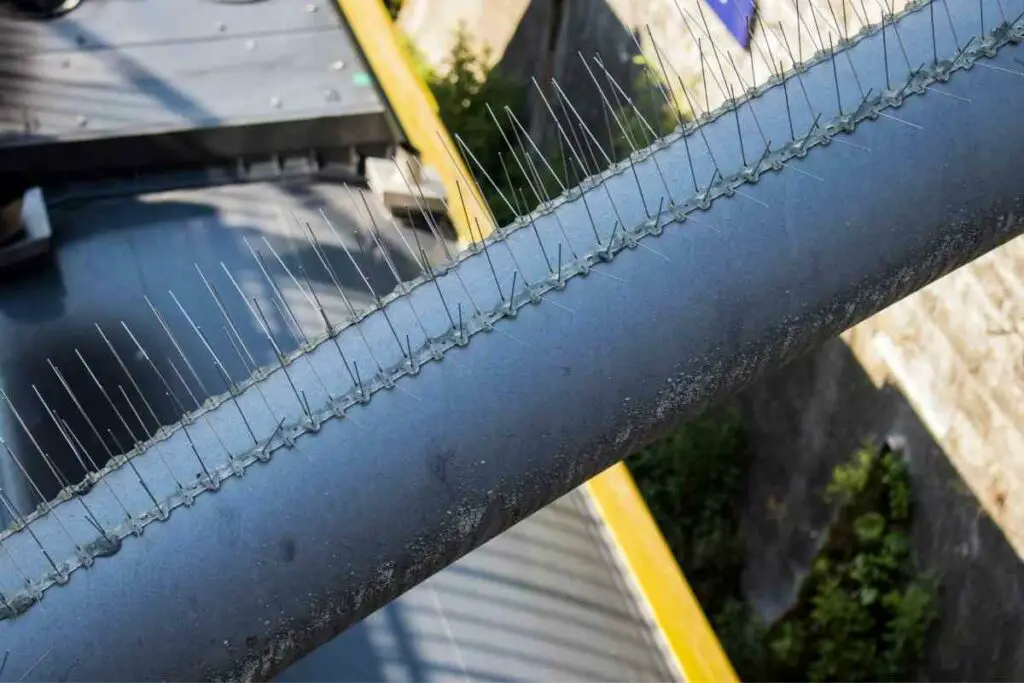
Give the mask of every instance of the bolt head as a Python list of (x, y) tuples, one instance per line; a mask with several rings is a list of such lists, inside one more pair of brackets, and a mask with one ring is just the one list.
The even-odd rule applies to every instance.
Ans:
[(282, 101), (280, 97), (274, 95), (270, 100), (270, 106), (276, 109), (280, 109), (282, 105)]
[(331, 70), (336, 71), (342, 71), (345, 67), (345, 62), (341, 60), (337, 60), (332, 62), (330, 66)]

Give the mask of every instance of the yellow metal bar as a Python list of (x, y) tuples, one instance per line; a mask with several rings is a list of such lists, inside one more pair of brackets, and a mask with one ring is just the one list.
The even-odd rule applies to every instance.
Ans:
[(438, 116), (438, 107), (430, 91), (418, 76), (406, 50), (402, 48), (397, 31), (380, 0), (336, 0), (374, 76), (410, 143), (418, 151), (423, 162), (433, 167), (440, 175), (448, 194), (449, 213), (459, 239), (466, 244), (491, 233), (494, 227), (481, 194), (448, 132)]
[[(594, 478), (586, 485), (587, 491), (621, 556), (634, 584), (642, 595), (662, 632), (678, 667), (688, 682), (736, 683), (737, 677), (640, 494), (627, 468), (621, 462)], [(493, 226), (481, 193), (438, 115), (436, 102), (426, 85), (419, 79), (406, 51), (402, 48), (394, 27), (380, 0), (337, 0), (347, 22), (410, 142), (419, 151), (423, 161), (438, 170), (449, 196), (450, 215), (460, 239), (470, 243), (491, 233)], [(465, 205), (459, 201), (460, 189)]]
[(586, 486), (591, 498), (631, 574), (664, 636), (680, 670), (687, 682), (707, 681), (718, 683), (735, 683), (739, 680), (655, 522), (626, 466), (618, 463), (589, 481)]

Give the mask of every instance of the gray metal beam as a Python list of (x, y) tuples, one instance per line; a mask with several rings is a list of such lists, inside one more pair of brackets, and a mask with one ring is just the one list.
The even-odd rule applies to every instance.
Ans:
[[(170, 430), (133, 457), (161, 507), (150, 505), (128, 466), (110, 468), (105, 480), (129, 498), (139, 536), (100, 485), (56, 507), (72, 534), (92, 535), (94, 543), (79, 552), (61, 535), (53, 512), (33, 518), (32, 529), (62, 566), (49, 568), (24, 531), (1, 541), (37, 585), (28, 591), (12, 568), (0, 571), (0, 592), (18, 597), (17, 616), (0, 622), (0, 645), (11, 652), (4, 676), (44, 679), (263, 678), (659, 434), (674, 419), (686, 417), (759, 375), (1021, 232), (1024, 89), (1018, 78), (1022, 22), (1000, 28), (997, 4), (985, 2), (990, 34), (958, 46), (952, 33), (932, 39), (929, 11), (915, 6), (896, 24), (907, 65), (893, 47), (894, 27), (868, 33), (845, 51), (850, 60), (817, 62), (683, 139), (675, 134), (647, 154), (618, 166), (497, 236), (435, 277), (425, 276), (322, 344), (293, 358), (288, 367), (258, 377), (239, 395)], [(960, 37), (979, 27), (975, 2), (949, 0)], [(161, 461), (190, 477), (186, 496), (159, 467)], [(254, 448), (235, 408), (249, 413), (260, 443)], [(89, 530), (82, 502), (98, 517), (106, 537)], [(199, 476), (191, 441), (212, 474)], [(362, 367), (361, 379), (349, 380), (343, 362)], [(762, 153), (761, 135), (778, 142)], [(260, 392), (274, 409), (259, 408)], [(947, 60), (932, 64), (933, 49)]]

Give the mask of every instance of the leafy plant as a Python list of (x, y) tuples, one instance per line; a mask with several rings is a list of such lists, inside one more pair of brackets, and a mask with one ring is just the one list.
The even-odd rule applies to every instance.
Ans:
[(925, 652), (928, 632), (937, 618), (934, 581), (915, 572), (907, 534), (910, 517), (910, 481), (906, 465), (899, 453), (865, 446), (835, 470), (824, 497), (837, 505), (837, 517), (801, 588), (795, 605), (777, 622), (765, 628), (741, 595), (742, 546), (735, 509), (750, 459), (749, 439), (737, 408), (728, 406), (702, 415), (627, 460), (643, 494), (733, 664), (742, 678), (784, 680), (903, 680), (912, 677)]
[(403, 4), (403, 0), (383, 0), (386, 9), (393, 20), (397, 19)]
[(710, 410), (680, 426), (666, 437), (630, 457), (626, 461), (654, 517), (735, 667), (742, 672), (755, 668), (761, 659), (763, 628), (741, 597), (740, 579), (743, 563), (743, 545), (740, 533), (737, 501), (742, 491), (751, 456), (748, 432), (740, 411), (735, 404)]
[(856, 453), (850, 463), (837, 467), (825, 498), (840, 504), (837, 519), (830, 529), (828, 539), (803, 584), (796, 604), (767, 634), (769, 659), (766, 665), (770, 678), (817, 681), (904, 680), (911, 677), (925, 650), (928, 632), (937, 617), (934, 582), (915, 573), (907, 533), (910, 514), (910, 482), (906, 465), (898, 453), (867, 446)]
[(666, 437), (632, 456), (626, 461), (667, 541), (687, 575), (687, 580), (701, 599), (706, 613), (713, 614), (721, 610), (726, 599), (736, 594), (743, 557), (738, 531), (737, 499), (744, 481), (750, 457), (748, 436), (738, 408), (729, 406), (710, 411), (683, 425)]
[[(468, 165), (499, 225), (506, 225), (527, 208), (519, 205), (518, 190), (530, 186), (518, 164), (511, 158), (501, 130), (496, 127), (487, 106), (499, 117), (504, 117), (504, 107), (520, 114), (525, 102), (526, 86), (490, 68), (491, 56), (485, 49), (476, 50), (464, 25), (460, 26), (443, 75), (429, 74), (428, 83), (438, 104), (440, 117), (448, 130), (463, 141), (471, 151), (471, 155), (462, 150)], [(510, 138), (514, 133), (505, 131)]]

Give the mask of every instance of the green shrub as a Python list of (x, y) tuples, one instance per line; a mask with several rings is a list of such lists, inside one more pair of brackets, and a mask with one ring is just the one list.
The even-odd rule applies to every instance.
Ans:
[[(462, 139), (472, 152), (472, 156), (465, 154), (467, 166), (476, 178), (479, 186), (499, 225), (509, 224), (521, 212), (509, 207), (520, 208), (516, 192), (529, 186), (518, 165), (510, 157), (506, 143), (487, 110), (488, 104), (500, 120), (504, 120), (504, 107), (521, 114), (525, 99), (526, 86), (490, 68), (490, 55), (484, 50), (475, 50), (468, 33), (463, 25), (457, 32), (455, 45), (448, 59), (447, 72), (443, 75), (429, 74), (428, 83), (438, 104), (440, 117), (448, 130)], [(520, 209), (525, 213), (531, 206)], [(511, 138), (511, 131), (505, 133)]]
[(758, 672), (762, 658), (763, 628), (741, 596), (740, 581), (744, 558), (742, 537), (739, 532), (738, 503), (750, 464), (751, 452), (748, 431), (737, 405), (727, 405), (709, 411), (679, 427), (668, 436), (630, 457), (626, 461), (653, 515), (735, 668), (742, 673)]
[(383, 0), (386, 9), (393, 20), (397, 19), (403, 4), (403, 0)]
[(846, 681), (910, 679), (924, 655), (928, 631), (937, 618), (934, 582), (917, 574), (912, 561), (908, 536), (910, 513), (910, 483), (907, 468), (899, 453), (867, 446), (856, 453), (850, 463), (837, 467), (825, 498), (840, 505), (837, 518), (803, 585), (796, 605), (767, 632), (768, 677), (779, 680)]

